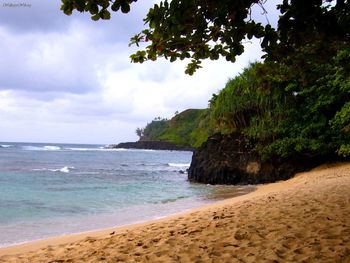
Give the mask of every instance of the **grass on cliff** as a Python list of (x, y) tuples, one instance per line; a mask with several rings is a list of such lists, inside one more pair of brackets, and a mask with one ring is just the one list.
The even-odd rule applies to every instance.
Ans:
[(158, 118), (154, 119), (150, 124), (149, 122), (143, 130), (142, 128), (142, 133), (141, 140), (155, 140), (168, 141), (176, 144), (177, 145), (185, 145), (195, 147), (199, 147), (208, 137), (211, 133), (210, 127), (207, 125), (207, 121), (208, 109), (189, 109), (177, 114), (173, 118), (169, 120)]

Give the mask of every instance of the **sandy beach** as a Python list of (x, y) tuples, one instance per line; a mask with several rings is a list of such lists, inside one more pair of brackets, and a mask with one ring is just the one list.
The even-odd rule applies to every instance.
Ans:
[(0, 249), (0, 262), (214, 262), (350, 262), (350, 163), (340, 164), (324, 165), (309, 172), (301, 173), (287, 181), (259, 186), (257, 190), (247, 195), (229, 199), (186, 212), (155, 221), (122, 227), (49, 239), (12, 247)]

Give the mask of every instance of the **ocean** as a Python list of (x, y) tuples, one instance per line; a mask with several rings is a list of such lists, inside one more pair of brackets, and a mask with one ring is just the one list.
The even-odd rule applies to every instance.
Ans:
[(135, 150), (121, 149), (104, 149), (102, 145), (56, 144), (28, 143), (0, 143), (0, 247), (56, 236), (99, 229), (109, 227), (125, 225), (155, 219), (186, 210), (224, 198), (243, 194), (253, 190), (253, 186), (215, 186), (188, 182), (186, 171), (189, 167), (193, 152), (177, 151)]

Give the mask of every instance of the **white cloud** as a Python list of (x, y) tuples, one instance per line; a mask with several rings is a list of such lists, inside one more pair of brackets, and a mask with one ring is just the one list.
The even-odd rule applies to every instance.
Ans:
[(68, 31), (64, 34), (55, 32), (51, 33), (46, 33), (30, 34), (18, 36), (0, 28), (0, 37), (4, 40), (0, 45), (0, 55), (2, 59), (0, 66), (1, 71), (0, 76), (1, 89), (26, 90), (46, 92), (51, 91), (57, 91), (77, 93), (83, 93), (88, 91), (97, 87), (97, 81), (96, 70), (107, 54), (97, 52), (99, 46), (88, 37), (89, 32), (73, 28)]
[[(170, 118), (176, 110), (182, 111), (187, 108), (205, 108), (211, 95), (223, 87), (227, 80), (240, 72), (242, 68), (257, 57), (261, 56), (261, 53), (256, 54), (252, 51), (258, 50), (258, 43), (256, 42), (247, 48), (247, 52), (234, 64), (221, 60), (214, 62), (205, 62), (204, 67), (193, 76), (183, 74), (185, 63), (172, 63), (162, 60), (141, 65), (137, 64), (127, 64), (127, 57), (126, 53), (115, 55), (106, 60), (106, 64), (95, 68), (91, 74), (97, 76), (97, 89), (74, 94), (67, 89), (61, 92), (52, 94), (49, 101), (45, 97), (35, 96), (39, 93), (15, 91), (2, 91), (0, 98), (1, 107), (0, 112), (3, 120), (0, 126), (3, 133), (10, 130), (17, 129), (16, 125), (8, 125), (8, 123), (22, 123), (23, 127), (33, 126), (37, 132), (27, 132), (25, 137), (37, 138), (38, 130), (42, 131), (42, 141), (54, 141), (58, 139), (61, 141), (90, 142), (108, 143), (130, 139), (136, 139), (134, 132), (135, 128), (144, 125), (155, 117), (159, 116)], [(16, 132), (12, 133), (14, 140), (31, 140), (22, 138), (22, 128)], [(81, 127), (85, 127), (83, 136), (78, 135)], [(119, 65), (125, 64), (128, 66), (124, 68)], [(108, 133), (105, 129), (111, 129)], [(96, 133), (102, 134), (98, 137)]]
[[(258, 41), (246, 45), (246, 52), (233, 64), (223, 60), (215, 61), (205, 61), (202, 68), (193, 76), (184, 75), (186, 62), (170, 63), (161, 59), (156, 62), (149, 62), (142, 64), (131, 64), (129, 56), (134, 50), (127, 48), (126, 23), (145, 14), (146, 7), (135, 3), (134, 16), (121, 16), (109, 23), (91, 23), (86, 16), (86, 21), (80, 17), (67, 19), (64, 29), (58, 29), (52, 25), (52, 30), (40, 31), (16, 32), (0, 19), (0, 58), (0, 141), (35, 141), (91, 143), (114, 143), (119, 141), (136, 140), (135, 129), (144, 125), (155, 117), (171, 117), (177, 110), (181, 111), (187, 108), (205, 108), (212, 94), (223, 88), (227, 80), (240, 72), (247, 64), (261, 57), (260, 47)], [(140, 22), (130, 22), (133, 28), (139, 27)], [(124, 22), (117, 28), (114, 27), (119, 20)], [(138, 29), (133, 29), (129, 34), (136, 33)]]

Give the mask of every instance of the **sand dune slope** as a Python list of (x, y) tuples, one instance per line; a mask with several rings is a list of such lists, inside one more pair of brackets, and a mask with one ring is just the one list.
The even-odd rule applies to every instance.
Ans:
[[(106, 233), (85, 238), (70, 243), (45, 247), (35, 251), (16, 255), (9, 255), (0, 257), (0, 262), (214, 262), (341, 262), (350, 262), (350, 163), (328, 166), (324, 166), (307, 173), (301, 173), (289, 181), (261, 186), (258, 190), (245, 196), (226, 200), (221, 202), (162, 220), (125, 228), (117, 228)], [(15, 252), (22, 252), (19, 246)]]

